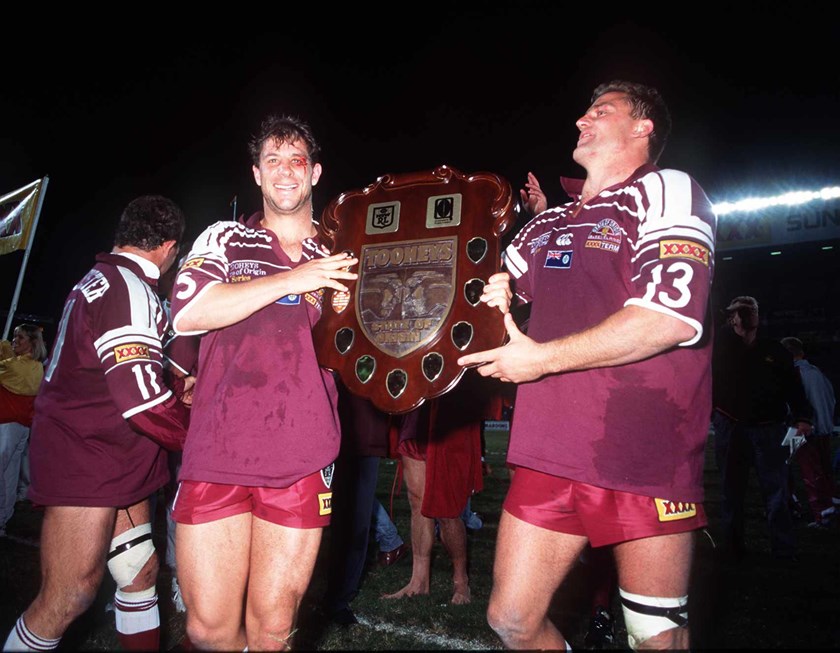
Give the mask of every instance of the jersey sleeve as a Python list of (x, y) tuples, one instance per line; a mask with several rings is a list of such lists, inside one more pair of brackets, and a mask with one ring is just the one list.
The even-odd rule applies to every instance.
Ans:
[(673, 170), (661, 170), (644, 176), (640, 181), (643, 192), (644, 215), (639, 224), (637, 241), (632, 244), (632, 295), (624, 304), (645, 307), (680, 319), (695, 329), (695, 335), (680, 346), (692, 345), (702, 338), (713, 273), (716, 220), (710, 201), (696, 182), (684, 172)]
[[(151, 287), (131, 272), (119, 267), (119, 272), (111, 279), (105, 292), (93, 302), (91, 317), (95, 351), (105, 378), (109, 393), (120, 414), (137, 430), (157, 442), (184, 441), (187, 423), (177, 408), (171, 403), (176, 399), (164, 380), (161, 335), (166, 326), (166, 316), (158, 298)], [(166, 414), (165, 421), (148, 417), (156, 414)]]
[(230, 221), (220, 221), (208, 227), (194, 242), (175, 279), (171, 303), (172, 327), (176, 334), (185, 336), (203, 334), (207, 330), (183, 331), (180, 327), (181, 320), (201, 298), (207, 289), (218, 283), (225, 283), (229, 281), (229, 260), (226, 252), (228, 239), (239, 229), (244, 229), (238, 223)]
[(531, 303), (533, 295), (531, 268), (533, 264), (533, 250), (532, 244), (537, 223), (536, 218), (531, 221), (520, 231), (503, 252), (502, 259), (504, 269), (508, 271), (512, 279), (512, 289), (514, 293), (515, 304)]

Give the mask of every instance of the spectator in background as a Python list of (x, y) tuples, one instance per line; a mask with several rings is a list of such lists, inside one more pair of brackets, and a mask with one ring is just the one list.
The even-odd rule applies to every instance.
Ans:
[[(483, 488), (483, 473), (481, 445), (481, 427), (493, 397), (491, 390), (498, 383), (484, 378), (468, 369), (455, 388), (443, 395), (429, 400), (406, 415), (414, 424), (401, 430), (397, 452), (408, 495), (411, 518), (411, 534), (412, 574), (407, 584), (395, 592), (384, 595), (385, 600), (430, 594), (432, 553), (435, 541), (435, 528), (437, 523), (441, 541), (453, 565), (451, 604), (465, 604), (471, 601), (468, 570), (467, 533), (464, 513), (470, 497)], [(485, 297), (489, 299), (508, 292), (507, 275), (492, 275), (485, 287)]]
[(723, 551), (739, 560), (745, 553), (744, 531), (745, 525), (744, 503), (750, 468), (755, 468), (765, 505), (772, 555), (780, 559), (795, 559), (797, 545), (790, 505), (788, 457), (789, 449), (780, 445), (790, 424), (802, 435), (810, 436), (812, 413), (790, 353), (777, 340), (759, 336), (759, 304), (752, 296), (737, 296), (732, 299), (725, 310), (726, 324), (718, 331), (713, 357), (713, 425), (716, 463), (720, 472), (723, 497), (722, 505)]
[(817, 366), (806, 359), (802, 341), (795, 337), (785, 337), (780, 341), (793, 357), (795, 367), (798, 372), (807, 398), (813, 409), (813, 427), (805, 442), (796, 451), (794, 459), (798, 464), (813, 518), (808, 527), (824, 529), (832, 523), (835, 515), (834, 497), (838, 495), (831, 463), (831, 437), (833, 433), (836, 401), (834, 389), (830, 381)]
[(30, 324), (20, 324), (14, 329), (12, 341), (0, 340), (0, 471), (2, 475), (0, 510), (0, 536), (5, 535), (6, 525), (13, 514), (18, 495), (19, 478), (25, 454), (28, 449), (30, 429), (34, 412), (34, 402), (44, 375), (44, 364), (47, 354), (41, 327)]
[[(394, 546), (378, 558), (384, 566), (392, 564), (403, 556), (407, 549), (390, 518), (376, 499), (376, 491), (381, 457), (390, 457), (390, 430), (392, 426), (399, 429), (405, 419), (400, 415), (390, 415), (376, 408), (370, 400), (353, 394), (339, 381), (339, 412), (341, 420), (342, 440), (333, 481), (334, 495), (330, 534), (327, 585), (323, 599), (323, 606), (328, 618), (343, 626), (358, 623), (350, 605), (360, 591), (367, 559), (371, 528), (375, 526)], [(387, 538), (389, 527), (394, 530)]]

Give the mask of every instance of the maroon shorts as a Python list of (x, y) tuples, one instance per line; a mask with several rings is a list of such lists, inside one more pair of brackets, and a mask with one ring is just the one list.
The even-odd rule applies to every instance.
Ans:
[(405, 456), (412, 459), (420, 461), (426, 461), (426, 442), (417, 438), (411, 438), (400, 441), (397, 446), (396, 453), (401, 456)]
[(248, 512), (268, 522), (292, 528), (323, 528), (330, 524), (332, 490), (326, 485), (320, 471), (303, 478), (287, 488), (253, 487), (184, 480), (180, 482), (173, 504), (172, 517), (176, 523), (201, 524)]
[(585, 536), (596, 547), (652, 536), (684, 532), (702, 528), (708, 524), (702, 504), (681, 501), (677, 498), (657, 498), (603, 488), (547, 474), (523, 467), (516, 468), (503, 508), (518, 519), (549, 530)]

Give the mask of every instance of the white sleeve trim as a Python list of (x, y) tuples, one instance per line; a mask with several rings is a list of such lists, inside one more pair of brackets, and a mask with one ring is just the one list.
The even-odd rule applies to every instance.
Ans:
[(181, 319), (209, 289), (215, 285), (222, 283), (221, 281), (211, 281), (204, 286), (197, 294), (176, 313), (172, 320), (172, 327), (174, 332), (178, 335), (200, 335), (208, 332), (208, 329), (202, 329), (189, 331), (181, 330), (179, 326)]
[(173, 394), (171, 390), (167, 390), (164, 394), (144, 404), (135, 407), (127, 411), (122, 414), (125, 419), (127, 419), (137, 414), (155, 406), (167, 400)]
[(629, 306), (633, 305), (652, 310), (676, 318), (694, 328), (695, 332), (694, 337), (677, 345), (682, 347), (692, 345), (699, 341), (703, 334), (703, 325), (698, 321), (676, 312), (661, 305), (650, 302), (644, 301), (638, 298), (630, 298), (625, 302), (624, 306)]

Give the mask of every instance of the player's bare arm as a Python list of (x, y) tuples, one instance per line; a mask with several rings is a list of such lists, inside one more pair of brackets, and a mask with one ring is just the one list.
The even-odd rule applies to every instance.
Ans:
[(463, 366), (480, 366), (478, 372), (483, 376), (488, 376), (515, 383), (532, 381), (548, 374), (620, 365), (645, 359), (667, 350), (691, 339), (695, 334), (694, 328), (675, 317), (637, 306), (627, 306), (591, 329), (544, 343), (538, 343), (521, 332), (510, 314), (505, 314), (505, 324), (510, 341), (501, 347), (460, 357), (457, 362)]
[[(173, 326), (178, 333), (213, 330), (237, 323), (280, 298), (290, 294), (301, 294), (323, 288), (330, 288), (340, 291), (347, 291), (348, 287), (343, 282), (357, 279), (358, 275), (348, 269), (357, 263), (358, 259), (345, 253), (340, 253), (326, 257), (314, 259), (287, 271), (238, 283), (218, 283), (211, 286), (186, 309), (176, 316)], [(188, 277), (182, 274), (177, 278), (175, 293), (190, 293), (194, 290), (188, 287)]]

